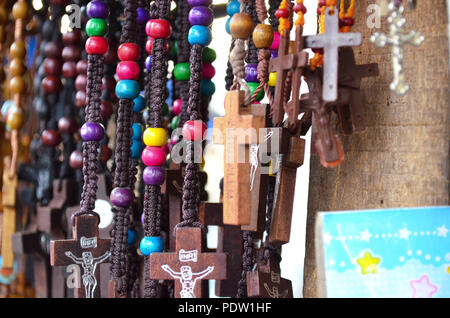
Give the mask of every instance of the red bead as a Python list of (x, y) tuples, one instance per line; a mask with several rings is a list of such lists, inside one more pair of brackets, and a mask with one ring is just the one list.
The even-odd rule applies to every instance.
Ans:
[(202, 78), (205, 79), (211, 79), (214, 77), (215, 73), (215, 69), (212, 65), (211, 63), (203, 63), (202, 68)]
[(113, 110), (112, 103), (108, 101), (104, 100), (102, 100), (101, 107), (101, 116), (106, 119), (107, 118), (108, 118), (113, 114)]
[(355, 21), (354, 20), (353, 18), (344, 18), (343, 21), (342, 20), (344, 26), (353, 26)]
[(44, 63), (44, 71), (46, 75), (50, 75), (56, 76), (60, 75), (61, 71), (62, 64), (60, 60), (55, 58), (45, 58)]
[(101, 55), (103, 55), (107, 53), (108, 49), (108, 43), (106, 39), (103, 37), (96, 36), (92, 37), (89, 37), (85, 45), (85, 49), (88, 54)]
[(65, 61), (78, 61), (81, 57), (81, 49), (76, 46), (72, 45), (68, 45), (70, 46), (65, 46), (62, 51), (62, 59)]
[(289, 18), (289, 11), (286, 9), (277, 9), (275, 13), (275, 15), (278, 19), (283, 18)]
[(188, 120), (183, 126), (182, 130), (182, 134), (185, 139), (191, 141), (203, 141), (204, 139), (204, 134), (207, 128), (206, 124), (202, 121), (198, 120), (194, 121), (192, 120)]
[(299, 13), (297, 12), (302, 12), (304, 15), (307, 11), (307, 10), (303, 3), (298, 4), (294, 5), (293, 10), (294, 12)]
[(62, 71), (62, 75), (66, 78), (73, 78), (77, 75), (76, 72), (76, 66), (75, 62), (69, 61), (71, 62), (66, 62), (63, 64)]
[(77, 91), (75, 97), (75, 103), (78, 108), (84, 108), (86, 105), (86, 92), (83, 90), (79, 90), (81, 91)]
[(167, 39), (171, 36), (172, 28), (169, 21), (164, 19), (151, 19), (147, 22), (146, 27), (146, 34), (151, 37), (156, 38), (163, 38)]
[(101, 161), (104, 162), (108, 161), (112, 156), (112, 151), (107, 145), (103, 145), (101, 149)]
[(319, 0), (319, 5), (317, 6), (321, 7), (326, 6), (326, 0)]
[(115, 79), (113, 77), (109, 77), (107, 78), (103, 77), (102, 80), (102, 85), (101, 89), (104, 90), (105, 88), (105, 82), (107, 79), (107, 84), (109, 92), (110, 91), (114, 91), (114, 89), (116, 85)]
[(61, 141), (61, 136), (58, 131), (54, 130), (44, 130), (41, 137), (43, 144), (49, 147), (56, 147)]
[(77, 76), (75, 82), (75, 86), (76, 90), (81, 91), (82, 91), (86, 90), (87, 82), (87, 76), (83, 74), (81, 74)]
[(59, 58), (61, 55), (62, 49), (62, 45), (56, 42), (48, 42), (45, 46), (44, 50), (47, 57), (54, 58)]
[(62, 84), (60, 78), (53, 76), (48, 76), (44, 78), (41, 83), (43, 89), (45, 93), (55, 93), (60, 92), (62, 88)]
[(116, 72), (117, 75), (120, 80), (134, 80), (138, 78), (139, 78), (139, 67), (137, 63), (133, 61), (122, 61), (117, 65)]
[(76, 150), (72, 152), (69, 158), (69, 164), (71, 168), (76, 169), (81, 169), (83, 166), (83, 156), (81, 151), (80, 150)]
[(88, 64), (87, 60), (81, 60), (77, 62), (76, 66), (76, 70), (77, 74), (87, 74), (87, 68)]
[(140, 48), (137, 44), (133, 43), (124, 43), (119, 46), (117, 51), (118, 57), (121, 61), (135, 61), (139, 60), (140, 56)]
[(79, 30), (75, 29), (71, 32), (68, 32), (63, 34), (62, 37), (63, 42), (67, 45), (76, 45), (80, 43), (81, 39), (81, 34)]
[(67, 117), (63, 117), (58, 120), (58, 129), (60, 133), (67, 134), (72, 134), (76, 132), (78, 128), (77, 124), (74, 119)]
[(116, 63), (117, 57), (115, 51), (111, 49), (111, 46), (110, 48), (106, 54), (105, 55), (104, 59), (104, 63), (110, 65), (115, 65)]
[[(152, 51), (154, 38), (150, 37), (146, 42), (145, 48), (147, 53), (150, 54), (152, 54)], [(167, 40), (165, 43), (165, 46), (166, 54), (169, 50), (169, 43)]]

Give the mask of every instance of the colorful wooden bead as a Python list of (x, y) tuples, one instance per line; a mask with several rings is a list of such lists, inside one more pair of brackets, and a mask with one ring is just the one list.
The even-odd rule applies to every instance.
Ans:
[(144, 169), (143, 174), (143, 180), (146, 185), (157, 185), (159, 186), (163, 184), (165, 180), (165, 170), (163, 167), (157, 166), (149, 166)]
[(25, 67), (21, 59), (15, 58), (11, 60), (11, 61), (9, 64), (9, 72), (11, 76), (20, 76), (24, 74), (25, 72)]
[(24, 42), (20, 40), (17, 40), (13, 42), (13, 43), (10, 47), (10, 56), (13, 58), (17, 58), (22, 59), (25, 57), (26, 53), (26, 48)]
[(173, 130), (177, 129), (180, 119), (180, 117), (178, 116), (174, 116), (171, 121), (171, 125), (170, 123), (171, 127), (169, 127)]
[(270, 50), (278, 50), (280, 43), (280, 33), (276, 31), (274, 31), (273, 34), (273, 41), (270, 47)]
[(158, 237), (148, 236), (144, 236), (141, 241), (139, 248), (141, 252), (144, 256), (148, 256), (152, 254), (153, 253), (159, 253), (163, 251), (164, 247), (164, 243), (161, 237), (157, 236)]
[(207, 79), (203, 79), (201, 82), (201, 94), (205, 96), (212, 96), (215, 92), (215, 85), (212, 81)]
[(187, 81), (189, 80), (191, 75), (190, 70), (190, 63), (186, 62), (182, 62), (184, 63), (179, 63), (175, 65), (173, 73), (177, 81)]
[(65, 134), (72, 134), (76, 132), (78, 128), (76, 121), (74, 119), (67, 117), (61, 117), (58, 121), (58, 129), (60, 133)]
[[(259, 82), (249, 82), (247, 83), (249, 87), (252, 94), (254, 94), (253, 93), (259, 85)], [(259, 101), (263, 99), (265, 95), (264, 90), (261, 90), (258, 94), (256, 98), (257, 101)]]
[(131, 158), (136, 159), (140, 158), (142, 154), (142, 152), (145, 147), (144, 143), (143, 143), (139, 140), (134, 140), (132, 141), (131, 150)]
[[(44, 73), (47, 75), (58, 76), (60, 73), (61, 75), (61, 66), (62, 68), (61, 60), (59, 59), (47, 57), (44, 61)], [(21, 61), (20, 58), (19, 61)]]
[(86, 42), (85, 45), (85, 49), (88, 54), (97, 55), (104, 55), (108, 50), (108, 43), (106, 39), (103, 37), (96, 36), (92, 37), (89, 37)]
[(249, 38), (252, 33), (254, 28), (254, 24), (252, 19), (249, 14), (243, 13), (236, 13), (231, 17), (230, 24), (230, 31), (232, 36), (237, 39), (241, 39), (245, 40)]
[(69, 164), (71, 168), (76, 169), (81, 169), (83, 166), (83, 156), (81, 151), (79, 150), (74, 150), (70, 155), (69, 160)]
[(210, 43), (212, 39), (211, 31), (208, 27), (201, 25), (194, 25), (189, 29), (188, 36), (188, 41), (191, 45), (195, 45), (208, 46)]
[(138, 236), (136, 231), (129, 229), (127, 231), (127, 245), (133, 245), (137, 242)]
[(204, 135), (207, 128), (206, 124), (203, 121), (199, 120), (187, 120), (183, 126), (182, 130), (182, 134), (185, 139), (191, 141), (203, 141), (205, 136)]
[(103, 36), (107, 33), (108, 29), (108, 26), (105, 20), (103, 19), (96, 18), (92, 18), (87, 22), (85, 30), (86, 30), (87, 35), (91, 37), (94, 36)]
[(134, 199), (134, 195), (132, 190), (128, 188), (121, 187), (117, 187), (112, 190), (110, 196), (110, 201), (112, 205), (125, 208), (130, 206), (132, 203)]
[(215, 69), (211, 63), (203, 63), (202, 66), (202, 77), (203, 79), (207, 79), (209, 80), (213, 78), (215, 74)]
[(202, 61), (205, 63), (210, 63), (214, 62), (217, 56), (215, 51), (212, 48), (206, 47), (203, 49), (202, 56)]
[[(145, 48), (147, 53), (150, 54), (152, 54), (153, 44), (155, 39), (151, 37), (146, 41), (146, 43)], [(166, 40), (165, 43), (165, 49), (167, 53), (169, 50), (169, 41)]]
[(24, 1), (16, 1), (12, 8), (12, 13), (15, 20), (21, 19), (25, 19), (27, 17), (28, 13), (28, 4)]
[(89, 2), (86, 9), (87, 15), (91, 18), (98, 18), (103, 19), (107, 18), (109, 14), (109, 10), (107, 5), (104, 1), (95, 0)]
[(134, 104), (133, 108), (133, 112), (138, 113), (144, 110), (146, 102), (145, 98), (140, 95), (133, 100)]
[(132, 140), (141, 140), (142, 135), (143, 131), (143, 126), (141, 124), (137, 123), (133, 123), (132, 126)]
[(247, 64), (245, 67), (245, 81), (250, 82), (256, 82), (258, 81), (257, 76), (257, 64)]
[(140, 73), (139, 67), (137, 63), (133, 61), (122, 61), (117, 65), (116, 69), (116, 73), (119, 79), (122, 80), (135, 80), (139, 78), (139, 71)]
[(17, 130), (21, 128), (23, 123), (23, 111), (19, 108), (16, 107), (16, 108), (8, 113), (7, 118), (7, 124), (11, 130)]
[(277, 19), (284, 18), (286, 19), (289, 18), (290, 13), (289, 10), (285, 9), (277, 9), (275, 13), (275, 17), (276, 15)]
[(146, 24), (147, 22), (150, 18), (149, 12), (144, 8), (137, 8), (137, 20), (139, 24)]
[(226, 7), (226, 11), (229, 16), (233, 16), (235, 14), (240, 12), (240, 2), (236, 0), (233, 0), (228, 3)]
[(142, 155), (141, 158), (143, 162), (146, 166), (159, 166), (163, 165), (166, 160), (166, 155), (164, 151), (161, 147), (154, 147), (148, 146), (142, 151)]
[(41, 84), (42, 88), (43, 89), (45, 93), (55, 93), (60, 92), (62, 88), (62, 84), (60, 78), (55, 76), (47, 76), (42, 80)]
[(272, 26), (265, 24), (258, 24), (253, 31), (252, 36), (253, 41), (256, 47), (256, 48), (260, 49), (264, 48), (265, 49), (269, 48), (272, 44), (274, 37), (274, 33), (272, 27)]
[(134, 99), (139, 95), (140, 89), (138, 82), (133, 80), (120, 80), (116, 85), (115, 92), (118, 98), (125, 99)]
[(230, 24), (231, 18), (232, 17), (228, 18), (225, 24), (225, 29), (227, 33), (231, 35)]
[(161, 128), (150, 128), (150, 127), (145, 129), (143, 136), (143, 140), (147, 147), (148, 146), (152, 146), (159, 147), (165, 145), (167, 142), (167, 134), (165, 129)]
[(178, 115), (182, 112), (182, 108), (183, 104), (182, 99), (177, 99), (173, 102), (173, 106), (172, 109), (173, 113), (177, 116)]
[(135, 43), (123, 43), (118, 47), (117, 52), (118, 58), (122, 61), (135, 61), (139, 60), (141, 51), (139, 46)]
[(268, 85), (271, 87), (275, 87), (276, 83), (276, 80), (277, 76), (276, 72), (271, 72), (273, 73), (269, 73)]
[(151, 37), (156, 38), (162, 38), (167, 39), (171, 36), (172, 30), (172, 28), (169, 21), (164, 19), (151, 19), (147, 22), (146, 27), (146, 34)]
[(9, 87), (10, 93), (14, 94), (18, 94), (22, 93), (25, 89), (26, 84), (22, 76), (15, 76), (9, 80)]
[(60, 143), (62, 139), (61, 136), (58, 131), (54, 130), (47, 129), (42, 132), (41, 139), (43, 144), (49, 147), (55, 147)]
[(80, 134), (83, 140), (86, 141), (99, 141), (103, 139), (104, 135), (104, 128), (101, 124), (94, 122), (87, 122), (81, 127), (80, 132)]
[(192, 25), (201, 25), (208, 26), (212, 23), (213, 19), (213, 13), (211, 9), (205, 6), (193, 6), (189, 12), (188, 17), (189, 23)]
[(146, 70), (150, 72), (152, 68), (152, 55), (148, 55), (145, 61), (145, 66)]

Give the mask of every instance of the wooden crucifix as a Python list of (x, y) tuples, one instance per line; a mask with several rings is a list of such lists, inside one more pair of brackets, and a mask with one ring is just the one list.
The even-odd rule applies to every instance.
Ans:
[(187, 227), (176, 229), (176, 251), (173, 253), (152, 253), (150, 256), (150, 276), (152, 279), (175, 280), (175, 289), (174, 294), (175, 298), (199, 298), (204, 297), (201, 292), (201, 284), (196, 282), (208, 279), (222, 280), (227, 278), (226, 255), (222, 253), (202, 253), (202, 234), (200, 228), (194, 228)]
[(240, 228), (237, 226), (223, 224), (223, 203), (201, 202), (199, 208), (199, 220), (202, 224), (218, 226), (218, 236), (217, 253), (225, 253), (227, 256), (227, 280), (217, 280), (215, 286), (215, 294), (220, 297), (235, 297), (236, 293), (236, 288), (241, 277), (243, 246), (242, 234)]
[(100, 288), (97, 288), (100, 284), (99, 264), (107, 261), (111, 254), (110, 250), (111, 238), (103, 239), (99, 237), (98, 223), (99, 221), (97, 217), (93, 215), (81, 215), (74, 218), (75, 225), (73, 229), (74, 239), (66, 240), (55, 240), (50, 242), (50, 262), (52, 266), (63, 266), (76, 265), (79, 270), (74, 270), (74, 274), (80, 273), (81, 275), (75, 278), (75, 283), (74, 285), (76, 298), (100, 298)]
[(338, 96), (338, 56), (340, 47), (349, 46), (357, 46), (361, 45), (362, 37), (360, 33), (343, 33), (339, 32), (339, 17), (336, 9), (333, 15), (330, 14), (330, 8), (326, 8), (325, 15), (325, 33), (323, 34), (312, 36), (308, 36), (305, 38), (306, 48), (324, 48), (323, 85), (322, 100), (326, 102), (333, 102), (337, 100)]
[(252, 107), (257, 107), (256, 103), (247, 107), (241, 107), (244, 100), (244, 91), (231, 91), (226, 94), (225, 106), (226, 116), (221, 118), (214, 118), (214, 123), (213, 142), (217, 144), (225, 144), (224, 155), (224, 184), (223, 207), (223, 220), (224, 224), (235, 225), (248, 225), (250, 222), (251, 201), (249, 200), (250, 196), (250, 183), (251, 165), (249, 161), (249, 145), (258, 143), (260, 129), (265, 127), (265, 106), (259, 105), (263, 109), (264, 116), (257, 116), (253, 115)]
[(258, 269), (247, 274), (247, 295), (251, 298), (293, 298), (292, 285), (290, 280), (282, 278), (279, 263), (272, 257), (270, 257), (266, 266), (258, 265)]

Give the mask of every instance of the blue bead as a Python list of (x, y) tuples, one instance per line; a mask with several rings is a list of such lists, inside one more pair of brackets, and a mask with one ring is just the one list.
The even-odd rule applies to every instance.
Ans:
[(128, 229), (128, 233), (127, 242), (128, 245), (132, 245), (136, 243), (137, 239), (137, 232), (133, 230)]
[(144, 97), (140, 95), (133, 100), (134, 104), (133, 108), (133, 112), (138, 113), (145, 109), (146, 103), (146, 101)]
[(118, 98), (125, 99), (134, 99), (139, 95), (140, 89), (138, 82), (133, 80), (120, 80), (116, 85), (115, 92)]
[(233, 16), (235, 13), (239, 13), (240, 11), (240, 2), (235, 0), (232, 0), (226, 7), (226, 11), (229, 16)]
[(143, 131), (143, 128), (141, 124), (137, 123), (133, 123), (132, 125), (132, 129), (133, 133), (132, 138), (134, 140), (141, 140), (142, 135)]
[(200, 25), (194, 25), (189, 29), (188, 36), (188, 40), (191, 45), (199, 44), (200, 45), (204, 46), (208, 46), (210, 43), (212, 39), (211, 31), (208, 27)]
[(145, 144), (141, 141), (137, 140), (133, 140), (132, 142), (131, 149), (131, 158), (136, 159), (140, 158), (143, 150), (145, 148)]
[(204, 78), (201, 82), (201, 94), (205, 96), (211, 96), (214, 94), (215, 90), (215, 84), (210, 80), (205, 80)]
[(227, 19), (225, 26), (226, 32), (231, 35), (230, 27), (230, 23), (231, 17)]
[(141, 253), (145, 256), (149, 256), (151, 253), (158, 252), (162, 252), (164, 248), (164, 243), (161, 237), (157, 236), (158, 237), (149, 237), (147, 236), (143, 238), (142, 239), (140, 243), (140, 249)]

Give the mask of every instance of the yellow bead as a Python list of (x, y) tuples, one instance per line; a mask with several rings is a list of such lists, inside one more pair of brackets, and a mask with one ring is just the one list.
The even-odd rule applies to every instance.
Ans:
[(16, 108), (16, 109), (10, 112), (7, 117), (7, 123), (11, 130), (17, 130), (21, 128), (23, 121), (23, 117), (21, 109)]
[(277, 76), (276, 72), (273, 72), (269, 74), (269, 77), (268, 84), (270, 87), (274, 87), (276, 86), (276, 82)]
[(144, 132), (143, 136), (143, 140), (147, 147), (148, 146), (152, 146), (159, 147), (165, 145), (167, 142), (167, 136), (166, 132), (164, 128), (147, 128)]

